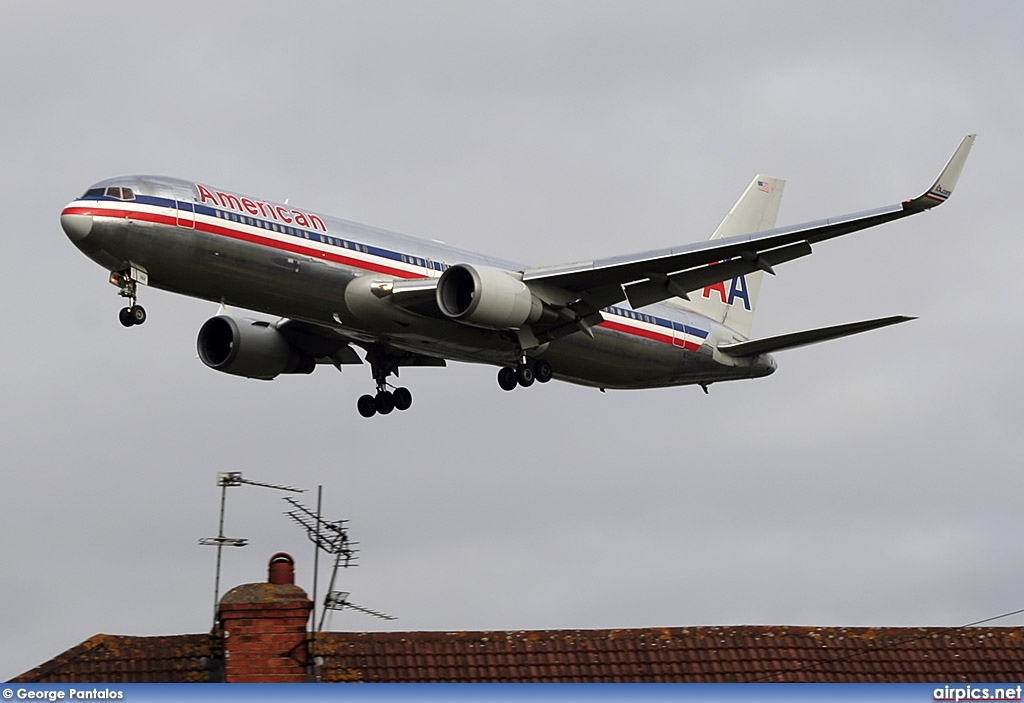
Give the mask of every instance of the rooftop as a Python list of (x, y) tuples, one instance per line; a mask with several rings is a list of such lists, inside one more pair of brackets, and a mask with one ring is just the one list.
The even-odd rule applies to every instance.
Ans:
[[(703, 627), (681, 628), (456, 632), (332, 632), (315, 635), (306, 663), (320, 658), (319, 679), (326, 682), (930, 682), (1018, 682), (1024, 672), (1024, 628), (840, 628), (765, 626)], [(16, 678), (14, 682), (176, 682), (217, 680), (220, 639), (209, 634), (156, 637), (137, 637), (99, 634)]]

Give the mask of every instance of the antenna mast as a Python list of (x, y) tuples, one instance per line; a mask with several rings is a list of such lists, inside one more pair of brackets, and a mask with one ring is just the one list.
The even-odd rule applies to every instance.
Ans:
[(217, 485), (221, 487), (221, 492), (218, 536), (211, 538), (201, 538), (198, 543), (203, 546), (217, 546), (217, 554), (213, 611), (213, 625), (216, 626), (222, 558), (222, 548), (226, 546), (243, 547), (248, 544), (248, 540), (244, 538), (232, 538), (224, 536), (224, 528), (226, 501), (226, 488), (245, 484), (278, 490), (300, 493), (305, 490), (287, 486), (282, 486), (243, 478), (242, 472), (217, 472)]
[[(349, 521), (343, 520), (330, 522), (323, 519), (320, 512), (321, 502), (321, 494), (318, 490), (318, 510), (314, 513), (298, 501), (289, 497), (283, 499), (294, 508), (285, 513), (291, 520), (306, 530), (307, 536), (316, 546), (317, 553), (320, 549), (334, 556), (334, 563), (327, 595), (324, 600), (323, 609), (315, 631), (322, 631), (327, 610), (339, 610), (346, 606), (373, 616), (391, 620), (396, 618), (389, 615), (347, 602), (348, 592), (333, 591), (339, 568), (347, 568), (355, 565), (357, 551), (356, 544), (350, 540), (345, 525)], [(316, 602), (316, 582), (319, 576), (314, 573), (314, 605)], [(315, 611), (312, 615), (315, 621)]]

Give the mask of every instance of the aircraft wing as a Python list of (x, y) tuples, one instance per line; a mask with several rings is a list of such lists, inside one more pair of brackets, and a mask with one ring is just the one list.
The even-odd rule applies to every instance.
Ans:
[(292, 345), (312, 357), (319, 363), (330, 363), (337, 367), (350, 364), (363, 364), (362, 360), (352, 345), (362, 348), (366, 352), (367, 360), (372, 364), (387, 363), (393, 368), (416, 366), (446, 366), (446, 361), (442, 358), (428, 356), (390, 347), (378, 341), (372, 341), (362, 336), (354, 336), (348, 335), (338, 328), (330, 327), (289, 319), (281, 319), (273, 325), (285, 338)]
[(688, 292), (758, 270), (774, 273), (773, 266), (811, 253), (812, 244), (882, 224), (930, 209), (942, 203), (951, 195), (976, 135), (970, 134), (963, 139), (931, 187), (920, 196), (887, 207), (780, 228), (638, 254), (566, 265), (531, 269), (524, 272), (523, 279), (531, 288), (557, 289), (575, 295), (575, 300), (554, 301), (570, 306), (581, 319), (597, 314), (600, 309), (628, 298), (633, 306), (646, 305), (672, 297), (685, 297)]

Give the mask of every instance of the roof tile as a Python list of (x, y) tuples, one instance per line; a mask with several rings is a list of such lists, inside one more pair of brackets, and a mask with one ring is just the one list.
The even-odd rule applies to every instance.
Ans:
[[(907, 682), (936, 680), (1015, 681), (1024, 671), (1024, 646), (1021, 628), (955, 630), (914, 628), (824, 628), (751, 626), (557, 631), (426, 633), (322, 633), (314, 645), (323, 650), (322, 678), (336, 681), (335, 669), (359, 668), (362, 680), (389, 681), (714, 681), (878, 681)], [(394, 666), (388, 656), (430, 657), (444, 652), (446, 666), (403, 670)], [(356, 659), (345, 653), (354, 648), (388, 653)]]
[(13, 679), (13, 683), (72, 683), (86, 681), (101, 683), (206, 682), (213, 680), (214, 672), (210, 667), (216, 644), (210, 634), (149, 637), (98, 634), (41, 665)]

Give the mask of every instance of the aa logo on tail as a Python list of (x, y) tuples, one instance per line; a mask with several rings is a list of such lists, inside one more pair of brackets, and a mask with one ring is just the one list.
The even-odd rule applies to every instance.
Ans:
[(703, 291), (703, 297), (707, 299), (712, 299), (712, 293), (717, 293), (722, 303), (730, 306), (734, 305), (737, 300), (741, 300), (746, 311), (751, 311), (752, 309), (745, 276), (734, 277), (730, 283), (727, 291), (725, 281), (719, 282), (710, 286), (705, 287)]

